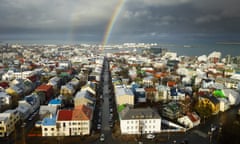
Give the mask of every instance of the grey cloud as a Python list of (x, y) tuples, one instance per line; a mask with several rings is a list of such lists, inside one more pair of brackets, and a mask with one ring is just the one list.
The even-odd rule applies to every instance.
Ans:
[(205, 15), (203, 16), (197, 17), (195, 20), (195, 22), (199, 24), (200, 23), (209, 23), (213, 21), (217, 21), (220, 20), (221, 17), (220, 16), (212, 15)]
[[(240, 0), (125, 0), (125, 3), (121, 11), (117, 17), (116, 23), (114, 24), (110, 39), (114, 41), (114, 37), (119, 40), (122, 39), (160, 39), (164, 39), (171, 38), (171, 34), (194, 34), (202, 35), (216, 33), (239, 33), (240, 31), (239, 25), (240, 9), (238, 8), (240, 4)], [(86, 0), (6, 0), (0, 0), (0, 34), (18, 33), (16, 34), (27, 33), (57, 34), (64, 33), (71, 34), (75, 38), (87, 38), (94, 37), (94, 39), (102, 39), (105, 29), (119, 1), (120, 0), (98, 0), (96, 1)]]

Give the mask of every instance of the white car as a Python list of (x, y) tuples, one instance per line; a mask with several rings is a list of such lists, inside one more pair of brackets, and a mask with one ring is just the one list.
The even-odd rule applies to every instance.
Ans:
[(153, 134), (147, 134), (146, 138), (149, 139), (154, 139), (155, 137), (155, 135)]
[(98, 124), (97, 127), (98, 130), (102, 129), (101, 128), (101, 124)]
[(103, 141), (105, 140), (103, 132), (100, 136), (100, 141), (104, 142)]

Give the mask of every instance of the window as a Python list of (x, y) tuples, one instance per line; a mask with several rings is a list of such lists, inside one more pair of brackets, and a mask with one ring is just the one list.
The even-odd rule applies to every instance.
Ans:
[(54, 128), (51, 128), (51, 131), (54, 131)]
[(48, 128), (44, 128), (44, 131), (48, 131)]

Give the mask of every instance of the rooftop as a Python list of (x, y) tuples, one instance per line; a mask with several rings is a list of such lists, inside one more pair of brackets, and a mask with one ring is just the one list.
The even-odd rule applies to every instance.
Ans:
[(57, 121), (68, 121), (72, 120), (72, 112), (74, 111), (70, 110), (59, 110), (58, 113), (57, 117)]
[(45, 126), (55, 126), (56, 124), (56, 117), (51, 117), (53, 118), (44, 118), (42, 122), (42, 125)]

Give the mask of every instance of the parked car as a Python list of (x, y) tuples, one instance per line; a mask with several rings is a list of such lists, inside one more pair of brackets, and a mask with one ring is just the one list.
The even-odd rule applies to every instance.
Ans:
[(100, 130), (101, 128), (101, 124), (97, 124), (97, 129)]
[(102, 141), (102, 143), (105, 139), (105, 137), (103, 133), (100, 135), (100, 141)]
[(155, 137), (155, 135), (153, 134), (147, 134), (146, 138), (149, 139), (154, 139)]

